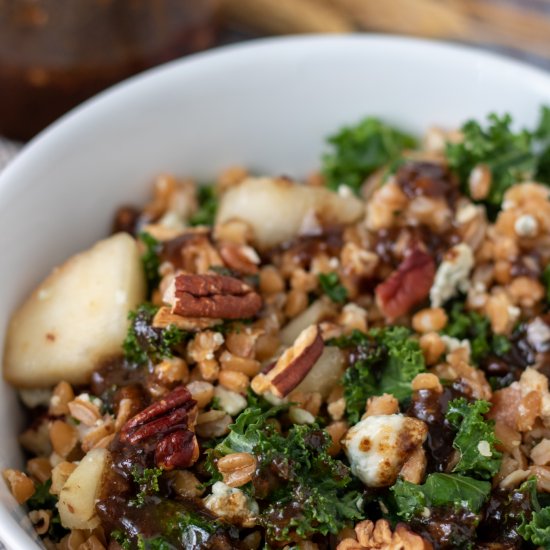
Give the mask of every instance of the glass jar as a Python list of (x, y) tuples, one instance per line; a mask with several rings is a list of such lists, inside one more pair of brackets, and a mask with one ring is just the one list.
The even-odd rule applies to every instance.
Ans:
[(209, 47), (214, 43), (216, 35), (216, 0), (0, 0), (0, 134), (18, 140), (27, 140), (72, 107), (105, 88), (131, 75), (162, 62)]

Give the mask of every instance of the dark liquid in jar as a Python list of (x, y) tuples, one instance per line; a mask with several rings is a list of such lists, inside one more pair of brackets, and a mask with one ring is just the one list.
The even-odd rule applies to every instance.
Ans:
[(214, 0), (0, 0), (0, 134), (14, 139), (27, 140), (65, 112), (103, 89), (137, 72), (184, 54), (202, 50), (213, 44), (215, 37), (214, 12)]

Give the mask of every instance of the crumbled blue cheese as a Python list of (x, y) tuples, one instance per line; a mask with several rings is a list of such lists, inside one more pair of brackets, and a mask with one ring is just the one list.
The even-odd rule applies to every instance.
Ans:
[(470, 247), (466, 243), (461, 243), (451, 248), (446, 254), (436, 273), (433, 285), (430, 291), (430, 299), (432, 307), (440, 307), (459, 292), (466, 292), (469, 287), (469, 274), (474, 265), (474, 256)]
[(239, 489), (231, 487), (222, 482), (216, 482), (212, 487), (212, 494), (208, 496), (204, 499), (204, 506), (217, 516), (223, 518), (240, 523), (244, 527), (252, 527), (255, 523), (256, 517), (259, 512), (259, 507), (257, 502)]
[(477, 449), (481, 455), (488, 458), (492, 456), (492, 453), (489, 442), (485, 440), (481, 440), (477, 445)]
[(215, 397), (217, 397), (220, 408), (230, 415), (235, 416), (247, 407), (247, 401), (245, 397), (236, 392), (225, 389), (223, 386), (216, 386), (214, 391)]
[(428, 430), (422, 421), (399, 414), (391, 415), (373, 415), (365, 418), (348, 430), (342, 442), (346, 454), (350, 462), (352, 473), (362, 480), (364, 484), (370, 487), (379, 487), (390, 486), (395, 482), (402, 467), (412, 452), (424, 442)]
[(538, 352), (547, 352), (550, 348), (550, 326), (539, 317), (537, 317), (527, 325), (526, 334), (527, 332), (527, 339), (530, 345)]
[(467, 339), (460, 340), (456, 338), (445, 335), (441, 335), (440, 338), (444, 343), (446, 347), (446, 353), (451, 353), (457, 350), (462, 348), (466, 350), (469, 358), (471, 354), (471, 345), (469, 340)]

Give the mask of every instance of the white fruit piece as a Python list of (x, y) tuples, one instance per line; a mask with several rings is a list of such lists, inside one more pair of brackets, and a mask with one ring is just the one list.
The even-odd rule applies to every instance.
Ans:
[(93, 529), (99, 525), (100, 521), (96, 513), (95, 507), (101, 486), (103, 474), (109, 456), (107, 449), (93, 449), (86, 454), (77, 467), (71, 474), (60, 491), (58, 505), (62, 525), (69, 529)]
[(313, 213), (323, 225), (349, 224), (359, 219), (364, 213), (364, 203), (354, 196), (344, 197), (325, 188), (302, 185), (283, 179), (261, 178), (249, 178), (232, 188), (223, 195), (219, 206), (216, 223), (220, 224), (237, 219), (248, 223), (254, 231), (254, 244), (264, 249), (281, 243), (294, 237), (299, 233), (305, 219)]
[(128, 328), (128, 312), (145, 300), (145, 280), (139, 252), (136, 241), (127, 234), (120, 233), (99, 242), (90, 249), (74, 256), (51, 273), (13, 315), (7, 333), (3, 365), (5, 380), (20, 388), (36, 388), (52, 386), (63, 380), (73, 384), (87, 383), (93, 370), (110, 357), (121, 353), (121, 347)]

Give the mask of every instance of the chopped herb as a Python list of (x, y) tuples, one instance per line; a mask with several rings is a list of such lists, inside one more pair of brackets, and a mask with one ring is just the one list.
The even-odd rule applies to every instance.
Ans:
[(131, 471), (134, 482), (139, 486), (139, 491), (136, 496), (136, 497), (132, 502), (137, 506), (142, 506), (145, 502), (145, 497), (159, 493), (159, 478), (163, 472), (163, 468), (147, 468), (140, 470), (136, 465)]
[(425, 509), (429, 510), (434, 507), (447, 506), (458, 508), (466, 508), (474, 513), (478, 513), (489, 496), (491, 489), (491, 483), (487, 481), (481, 481), (468, 477), (456, 474), (433, 473), (428, 475), (424, 484), (418, 485), (399, 479), (391, 489), (397, 508), (397, 515), (407, 521), (423, 513)]
[(141, 257), (142, 262), (146, 278), (149, 294), (157, 287), (160, 281), (159, 267), (161, 262), (159, 256), (161, 245), (158, 240), (148, 233), (146, 232), (141, 232), (138, 237), (145, 246), (145, 250)]
[(357, 125), (343, 128), (337, 133), (328, 138), (328, 142), (331, 148), (330, 152), (324, 155), (322, 171), (328, 187), (333, 190), (337, 190), (341, 185), (347, 186), (357, 194), (366, 178), (378, 169), (387, 165), (399, 159), (405, 149), (415, 148), (416, 140), (411, 136), (382, 122), (375, 118), (366, 118)]
[(344, 394), (348, 419), (351, 424), (357, 423), (364, 412), (367, 399), (374, 395), (380, 395), (384, 393), (392, 393), (399, 401), (405, 401), (412, 395), (411, 382), (417, 374), (425, 371), (425, 361), (417, 340), (413, 338), (411, 333), (406, 327), (391, 327), (372, 331), (367, 335), (355, 330), (350, 336), (332, 340), (330, 344), (350, 350), (351, 365), (345, 372), (342, 380), (344, 387)]
[(322, 290), (330, 299), (336, 303), (343, 304), (346, 302), (348, 295), (346, 288), (341, 283), (338, 274), (334, 272), (322, 273), (318, 276), (320, 286)]
[(125, 354), (126, 360), (133, 364), (140, 365), (148, 363), (149, 360), (156, 363), (163, 359), (172, 357), (174, 348), (185, 340), (186, 334), (175, 326), (171, 325), (164, 329), (157, 329), (152, 327), (152, 320), (158, 308), (149, 304), (142, 304), (136, 311), (130, 312), (129, 317), (131, 323), (126, 337), (123, 344), (123, 349)]
[(472, 475), (484, 479), (490, 479), (499, 471), (502, 455), (495, 447), (497, 441), (494, 431), (494, 422), (486, 420), (483, 416), (490, 410), (492, 404), (482, 399), (469, 404), (463, 397), (449, 402), (446, 418), (453, 427), (458, 430), (452, 446), (460, 452), (460, 459), (454, 468), (453, 472)]
[(550, 135), (550, 114), (548, 108), (544, 107), (541, 113), (541, 120), (535, 133), (524, 129), (517, 132), (512, 131), (512, 117), (508, 114), (501, 116), (494, 114), (488, 115), (488, 122), (485, 127), (473, 119), (467, 122), (461, 127), (464, 138), (460, 143), (448, 143), (446, 150), (448, 164), (458, 175), (462, 185), (463, 193), (469, 194), (468, 180), (473, 169), (482, 164), (489, 168), (492, 178), (489, 194), (482, 202), (486, 204), (490, 215), (494, 217), (499, 209), (506, 190), (516, 183), (530, 179), (537, 175), (538, 181), (550, 182), (550, 150), (547, 146)]
[(203, 225), (212, 226), (214, 223), (218, 205), (218, 198), (217, 198), (214, 185), (203, 185), (198, 187), (198, 196), (199, 208), (190, 218), (189, 222), (191, 226)]

